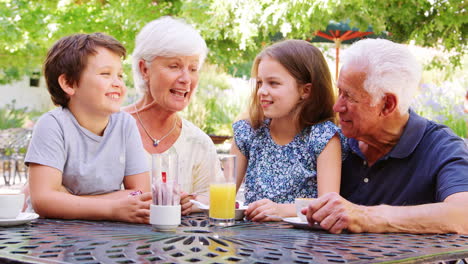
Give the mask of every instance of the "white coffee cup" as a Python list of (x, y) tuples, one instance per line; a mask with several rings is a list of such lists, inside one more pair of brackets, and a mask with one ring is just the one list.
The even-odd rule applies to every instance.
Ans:
[(297, 217), (299, 217), (302, 222), (306, 222), (307, 220), (305, 215), (301, 213), (302, 209), (308, 206), (308, 204), (315, 198), (295, 198), (295, 204)]
[(155, 231), (163, 231), (161, 232), (174, 231), (181, 223), (181, 208), (180, 204), (178, 205), (173, 205), (169, 206), (163, 205), (156, 205), (152, 204), (150, 207), (150, 221)]
[(0, 219), (15, 219), (20, 213), (23, 207), (25, 197), (23, 193), (15, 193), (1, 192), (0, 195)]

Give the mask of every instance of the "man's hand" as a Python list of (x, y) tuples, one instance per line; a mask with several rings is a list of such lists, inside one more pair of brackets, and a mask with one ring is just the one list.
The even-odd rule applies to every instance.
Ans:
[(326, 229), (331, 233), (340, 233), (345, 230), (355, 233), (365, 232), (362, 221), (365, 217), (365, 207), (353, 204), (336, 193), (328, 193), (310, 202), (308, 207), (303, 209), (302, 213), (306, 215), (309, 224), (313, 224), (314, 222), (318, 222), (322, 228)]

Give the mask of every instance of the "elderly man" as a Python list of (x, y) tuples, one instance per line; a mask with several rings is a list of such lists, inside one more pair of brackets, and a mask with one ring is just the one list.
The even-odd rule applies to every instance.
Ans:
[(367, 39), (357, 42), (348, 49), (338, 81), (339, 97), (333, 109), (339, 114), (342, 131), (349, 139), (350, 152), (342, 167), (342, 179), (341, 196), (335, 193), (329, 193), (311, 202), (307, 209), (302, 209), (310, 223), (319, 222), (322, 227), (333, 233), (339, 233), (345, 230), (353, 232), (461, 233), (468, 234), (468, 151), (462, 139), (458, 137), (447, 127), (425, 119), (409, 109), (410, 102), (418, 87), (421, 72), (420, 67), (405, 46), (386, 40)]

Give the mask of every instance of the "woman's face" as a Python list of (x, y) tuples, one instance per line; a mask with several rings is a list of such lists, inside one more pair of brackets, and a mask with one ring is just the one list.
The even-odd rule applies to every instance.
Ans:
[(199, 64), (199, 58), (198, 54), (193, 56), (159, 57), (157, 57), (148, 65), (144, 63), (140, 63), (140, 70), (144, 79), (147, 83), (149, 96), (160, 106), (170, 111), (174, 111), (175, 112), (183, 110), (188, 104), (192, 95), (195, 91), (198, 84)]

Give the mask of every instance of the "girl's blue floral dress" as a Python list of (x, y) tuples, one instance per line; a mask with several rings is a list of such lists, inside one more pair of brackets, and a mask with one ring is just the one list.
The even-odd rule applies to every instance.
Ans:
[(329, 121), (316, 124), (305, 128), (289, 143), (283, 146), (277, 145), (271, 137), (269, 126), (271, 119), (267, 119), (259, 129), (254, 130), (248, 121), (244, 120), (237, 121), (233, 125), (235, 143), (248, 161), (245, 179), (245, 200), (246, 204), (262, 199), (268, 199), (277, 203), (294, 203), (294, 199), (298, 197), (306, 197), (313, 198), (317, 197), (317, 159), (331, 138), (338, 133), (342, 147), (342, 159), (344, 159), (348, 150), (346, 139), (336, 125)]

